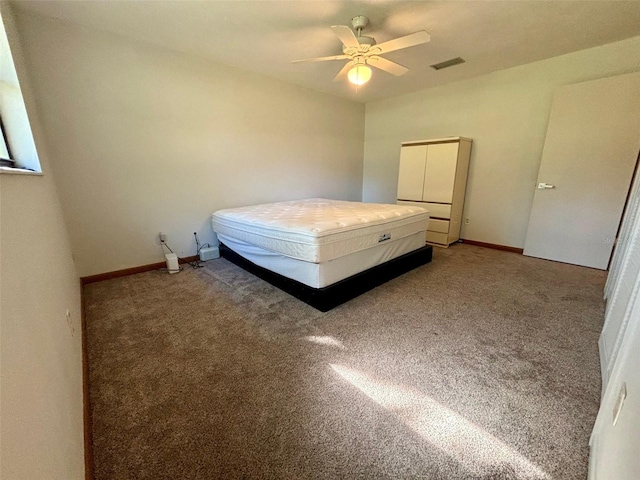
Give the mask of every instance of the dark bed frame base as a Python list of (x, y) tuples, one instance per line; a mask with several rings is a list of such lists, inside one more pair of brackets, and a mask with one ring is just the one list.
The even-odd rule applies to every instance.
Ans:
[(219, 245), (221, 256), (244, 269), (319, 310), (325, 312), (419, 266), (429, 263), (432, 259), (432, 247), (428, 245), (330, 285), (322, 288), (313, 288), (294, 280), (288, 278), (259, 266), (241, 256), (222, 243)]

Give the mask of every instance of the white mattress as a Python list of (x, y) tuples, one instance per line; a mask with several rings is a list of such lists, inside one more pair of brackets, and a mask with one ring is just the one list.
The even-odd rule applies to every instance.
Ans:
[(326, 287), (351, 276), (425, 246), (425, 234), (420, 232), (391, 242), (385, 242), (368, 249), (357, 252), (323, 263), (313, 263), (300, 260), (279, 254), (245, 242), (228, 237), (222, 234), (219, 235), (221, 242), (240, 255), (257, 265), (314, 288)]
[(428, 225), (429, 215), (427, 210), (416, 206), (365, 203), (318, 199), (305, 199), (221, 210), (212, 215), (213, 230), (219, 235), (232, 238), (291, 258), (314, 263), (323, 263), (356, 252), (362, 251), (386, 242), (390, 242), (422, 232), (423, 238)]

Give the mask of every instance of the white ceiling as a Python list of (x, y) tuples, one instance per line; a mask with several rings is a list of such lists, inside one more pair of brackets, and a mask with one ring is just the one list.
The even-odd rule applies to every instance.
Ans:
[[(523, 64), (640, 35), (640, 1), (587, 1), (583, 0), (517, 1), (322, 1), (310, 0), (284, 1), (55, 1), (22, 1), (13, 1), (19, 10), (30, 11), (131, 37), (175, 50), (185, 52), (306, 87), (362, 102), (372, 101)], [(409, 67), (411, 71), (399, 78), (375, 69), (372, 81), (357, 90), (346, 82), (334, 83), (333, 78), (345, 62), (339, 61), (305, 64), (290, 64), (295, 59), (341, 54), (341, 43), (330, 29), (330, 25), (350, 25), (350, 19), (357, 15), (369, 16), (370, 26), (364, 32), (379, 43), (423, 29), (431, 34), (431, 42), (385, 55), (389, 59)], [(462, 56), (467, 63), (437, 72), (429, 65)]]

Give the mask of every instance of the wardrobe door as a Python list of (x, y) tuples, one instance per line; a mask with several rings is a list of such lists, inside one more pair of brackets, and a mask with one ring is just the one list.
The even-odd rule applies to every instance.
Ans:
[(423, 197), (423, 187), (427, 150), (427, 145), (418, 145), (416, 146), (402, 146), (401, 151), (397, 198), (400, 200), (408, 200), (421, 201)]
[(454, 143), (440, 143), (428, 145), (426, 167), (424, 175), (424, 185), (422, 199), (424, 201), (438, 203), (452, 203), (454, 187), (459, 143)]

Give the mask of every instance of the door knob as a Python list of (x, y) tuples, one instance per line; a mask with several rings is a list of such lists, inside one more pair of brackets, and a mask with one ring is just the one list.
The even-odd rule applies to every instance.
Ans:
[(550, 184), (544, 183), (538, 183), (537, 188), (538, 189), (551, 189), (555, 188), (555, 186)]

